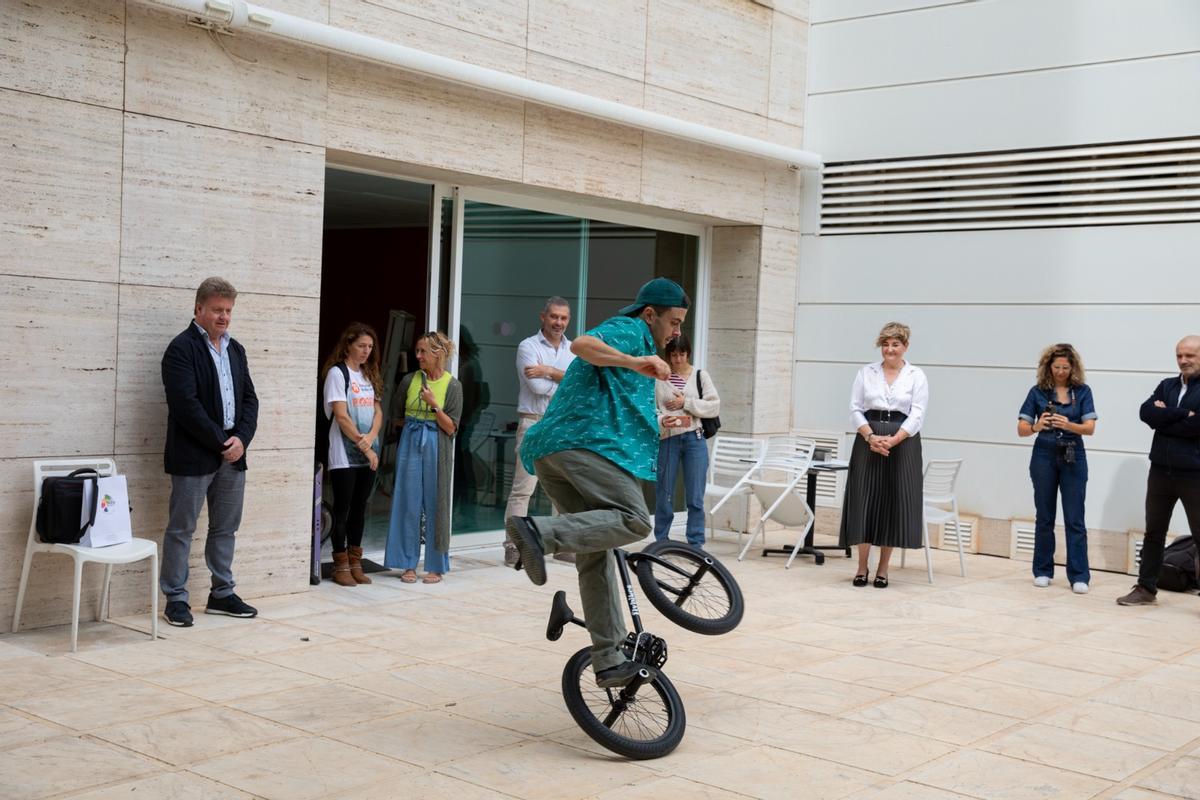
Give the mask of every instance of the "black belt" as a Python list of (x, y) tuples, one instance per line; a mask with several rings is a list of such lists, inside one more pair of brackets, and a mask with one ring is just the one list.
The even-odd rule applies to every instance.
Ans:
[(883, 410), (867, 410), (865, 414), (866, 419), (870, 421), (885, 422), (903, 422), (907, 419), (907, 415), (899, 411)]

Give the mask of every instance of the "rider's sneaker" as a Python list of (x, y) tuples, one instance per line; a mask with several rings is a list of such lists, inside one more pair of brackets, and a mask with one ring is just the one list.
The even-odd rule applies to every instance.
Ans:
[(514, 568), (524, 569), (532, 582), (536, 585), (544, 585), (547, 580), (544, 559), (544, 552), (541, 539), (530, 517), (513, 517), (505, 519), (505, 529), (510, 539), (516, 546), (519, 552), (520, 558)]
[(602, 688), (613, 688), (622, 687), (630, 683), (644, 668), (650, 675), (650, 681), (658, 675), (654, 669), (643, 664), (627, 660), (621, 664), (599, 671), (595, 675), (597, 685)]

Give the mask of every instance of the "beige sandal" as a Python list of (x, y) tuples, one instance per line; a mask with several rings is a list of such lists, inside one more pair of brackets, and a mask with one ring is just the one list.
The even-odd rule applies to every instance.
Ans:
[(442, 582), (443, 578), (441, 574), (429, 572), (425, 574), (422, 580), (423, 583), (428, 584), (436, 584)]
[(411, 584), (417, 582), (417, 575), (414, 569), (408, 569), (401, 574), (400, 579), (402, 582)]

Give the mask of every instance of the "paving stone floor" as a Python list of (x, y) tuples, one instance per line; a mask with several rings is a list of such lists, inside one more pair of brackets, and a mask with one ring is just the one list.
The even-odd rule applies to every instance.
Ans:
[(1115, 798), (1135, 800), (1200, 797), (1200, 597), (1163, 593), (1157, 608), (1120, 608), (1113, 601), (1133, 583), (1128, 576), (1096, 572), (1091, 594), (1074, 596), (1061, 577), (1048, 590), (1031, 587), (1027, 563), (969, 555), (967, 579), (958, 576), (957, 556), (935, 552), (935, 584), (929, 586), (920, 554), (882, 590), (851, 587), (852, 562), (833, 556), (821, 568), (802, 558), (786, 572), (780, 558), (734, 561), (735, 543), (728, 533), (710, 546), (734, 571), (747, 597), (746, 621), (726, 637), (701, 637), (672, 626), (643, 602), (649, 627), (672, 645), (666, 670), (684, 697), (688, 725), (683, 744), (666, 759), (634, 763), (611, 756), (575, 727), (558, 693), (562, 666), (587, 635), (573, 626), (554, 644), (542, 634), (553, 590), (576, 594), (573, 568), (552, 562), (547, 587), (499, 566), (500, 550), (461, 556), (443, 585), (408, 585), (383, 574), (370, 586), (345, 589), (327, 583), (304, 593), (258, 599), (260, 619), (249, 621), (198, 614), (193, 629), (161, 628), (161, 641), (148, 641), (145, 616), (83, 625), (78, 654), (67, 654), (67, 629), (60, 627), (0, 636), (0, 795), (7, 800), (43, 798), (268, 798), (275, 800), (434, 798), (843, 798), (951, 800), (955, 798)]

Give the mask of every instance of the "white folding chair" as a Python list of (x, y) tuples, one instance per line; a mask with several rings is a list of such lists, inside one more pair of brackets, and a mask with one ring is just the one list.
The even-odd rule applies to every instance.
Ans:
[[(709, 461), (704, 500), (708, 519), (715, 519), (715, 513), (731, 498), (750, 495), (752, 491), (746, 481), (761, 460), (766, 446), (765, 440), (719, 434), (714, 439), (714, 445)], [(711, 537), (713, 531), (711, 523), (707, 534)], [(712, 508), (708, 508), (708, 502), (713, 502)]]
[(768, 438), (765, 454), (756, 469), (747, 480), (764, 511), (758, 524), (738, 556), (740, 562), (753, 543), (755, 535), (760, 534), (765, 538), (765, 526), (770, 519), (787, 527), (802, 527), (799, 536), (784, 567), (789, 569), (815, 520), (815, 512), (807, 504), (805, 479), (811, 465), (816, 444), (813, 440), (795, 436), (781, 436)]
[(157, 639), (158, 621), (158, 546), (153, 540), (134, 538), (129, 542), (100, 548), (83, 547), (78, 545), (43, 543), (37, 537), (35, 526), (43, 479), (47, 477), (64, 476), (77, 469), (94, 468), (102, 477), (118, 474), (113, 458), (90, 458), (63, 459), (41, 460), (34, 461), (34, 487), (33, 510), (17, 596), (12, 629), (14, 633), (18, 631), (31, 564), (34, 553), (44, 553), (69, 555), (74, 561), (74, 578), (71, 635), (71, 651), (76, 653), (77, 647), (83, 563), (92, 562), (105, 564), (105, 572), (102, 591), (96, 613), (96, 620), (104, 620), (109, 602), (109, 587), (113, 565), (131, 563), (150, 558), (149, 574), (151, 613), (150, 639)]
[[(925, 468), (923, 479), (923, 506), (922, 535), (926, 558), (929, 583), (933, 583), (930, 541), (927, 528), (931, 523), (941, 527), (944, 535), (944, 525), (953, 519), (955, 524), (956, 538), (960, 563), (960, 574), (965, 577), (965, 560), (961, 535), (961, 523), (956, 499), (955, 488), (957, 478), (963, 459), (930, 460)], [(905, 557), (902, 549), (901, 566), (903, 569)]]

